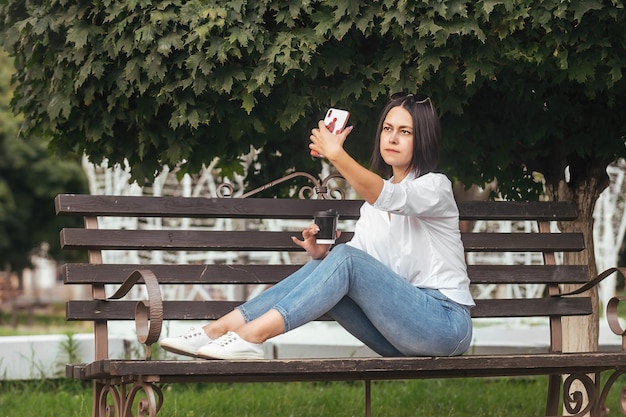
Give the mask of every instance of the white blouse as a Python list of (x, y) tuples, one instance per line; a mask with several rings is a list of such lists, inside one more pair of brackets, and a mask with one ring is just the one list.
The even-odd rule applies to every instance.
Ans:
[(469, 281), (459, 227), (459, 212), (453, 195), (451, 181), (442, 173), (429, 173), (417, 178), (412, 173), (397, 185), (385, 179), (382, 191), (374, 204), (364, 203), (360, 210), (360, 219), (356, 222), (354, 238), (347, 244), (368, 253), (412, 284), (421, 288), (438, 289), (449, 298), (461, 304), (473, 306), (474, 302), (469, 290)]

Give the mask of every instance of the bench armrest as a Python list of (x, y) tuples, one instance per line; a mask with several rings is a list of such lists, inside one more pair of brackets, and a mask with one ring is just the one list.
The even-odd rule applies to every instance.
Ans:
[(111, 300), (119, 299), (125, 296), (141, 278), (146, 286), (148, 296), (148, 300), (138, 301), (135, 308), (135, 324), (138, 341), (145, 345), (145, 354), (146, 360), (151, 360), (151, 345), (159, 340), (163, 322), (163, 307), (162, 296), (157, 278), (151, 270), (146, 269), (136, 270), (128, 276), (117, 291), (111, 296), (106, 299)]
[(618, 267), (613, 267), (604, 271), (598, 275), (593, 279), (589, 281), (577, 289), (573, 291), (565, 293), (552, 294), (551, 297), (561, 297), (580, 294), (591, 289), (596, 286), (602, 281), (609, 276), (616, 272), (617, 272), (626, 278), (626, 268)]
[[(623, 328), (620, 322), (618, 312), (619, 303), (626, 300), (626, 297), (620, 297), (616, 296), (611, 298), (607, 303), (606, 310), (607, 321), (612, 332), (618, 336), (621, 336), (622, 342), (622, 350), (626, 350), (626, 329)], [(553, 297), (560, 297), (580, 294), (598, 285), (604, 279), (616, 272), (626, 278), (626, 268), (620, 267), (613, 267), (606, 270), (576, 290), (562, 294), (554, 294)]]
[(612, 297), (607, 304), (606, 310), (607, 320), (610, 328), (613, 333), (621, 337), (622, 343), (622, 350), (625, 351), (626, 349), (626, 330), (622, 326), (619, 320), (618, 311), (618, 307), (620, 302), (626, 300), (626, 297)]

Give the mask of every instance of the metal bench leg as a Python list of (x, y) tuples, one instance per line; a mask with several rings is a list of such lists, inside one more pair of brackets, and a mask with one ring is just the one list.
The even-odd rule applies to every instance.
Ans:
[(129, 380), (122, 378), (113, 378), (109, 380), (94, 381), (94, 400), (93, 417), (117, 416), (122, 417), (135, 417), (133, 406), (136, 405), (137, 409), (137, 415), (140, 417), (156, 417), (163, 403), (163, 395), (161, 389), (149, 378), (144, 378), (140, 377), (136, 380)]
[(548, 385), (546, 409), (545, 416), (555, 416), (559, 414), (560, 399), (561, 393), (562, 379), (561, 375), (550, 375)]
[(365, 416), (367, 417), (371, 417), (371, 380), (365, 380)]

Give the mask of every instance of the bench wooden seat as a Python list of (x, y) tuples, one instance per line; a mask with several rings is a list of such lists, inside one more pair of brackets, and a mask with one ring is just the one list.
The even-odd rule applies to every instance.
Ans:
[[(468, 354), (456, 357), (270, 359), (250, 361), (228, 361), (152, 359), (150, 346), (159, 339), (164, 320), (210, 320), (221, 316), (244, 300), (163, 300), (161, 286), (223, 285), (244, 287), (274, 284), (301, 266), (305, 255), (291, 241), (311, 219), (314, 212), (331, 208), (339, 211), (343, 230), (341, 241), (350, 240), (352, 221), (358, 217), (361, 201), (248, 198), (207, 198), (58, 195), (55, 202), (58, 215), (84, 216), (85, 227), (60, 231), (63, 248), (88, 250), (90, 263), (70, 263), (63, 266), (66, 285), (91, 285), (93, 297), (88, 300), (68, 300), (67, 320), (93, 321), (96, 347), (94, 362), (67, 365), (67, 377), (94, 381), (94, 416), (105, 416), (106, 408), (113, 406), (119, 416), (132, 415), (127, 405), (135, 399), (138, 388), (144, 390), (148, 398), (146, 405), (156, 416), (164, 397), (159, 387), (161, 383), (366, 380), (366, 415), (369, 415), (370, 380), (550, 375), (546, 403), (546, 415), (557, 415), (563, 406), (573, 414), (602, 413), (606, 394), (626, 365), (626, 351), (562, 353), (562, 317), (593, 314), (592, 299), (584, 294), (561, 295), (560, 285), (577, 283), (587, 289), (618, 269), (608, 270), (590, 283), (589, 268), (585, 265), (556, 265), (555, 255), (561, 252), (580, 251), (585, 248), (583, 234), (551, 232), (550, 222), (576, 220), (577, 212), (572, 204), (549, 202), (459, 202), (461, 220), (532, 221), (539, 225), (534, 232), (465, 232), (462, 236), (466, 252), (537, 253), (545, 261), (540, 264), (479, 264), (467, 266), (472, 285), (546, 285), (543, 294), (534, 298), (478, 299), (471, 313), (474, 319), (490, 318), (547, 317), (550, 324), (550, 347), (545, 353), (476, 355)], [(171, 264), (103, 264), (102, 250), (234, 252), (238, 255), (232, 263)], [(110, 358), (107, 345), (107, 321), (135, 320), (139, 340), (146, 345), (146, 359)], [(186, 229), (101, 229), (98, 221), (104, 217), (170, 219), (199, 219), (207, 224)], [(256, 263), (247, 254), (276, 251), (287, 252), (298, 260), (293, 264), (276, 263), (272, 264)], [(580, 381), (589, 400), (584, 404), (561, 393), (562, 386), (570, 387), (572, 381)], [(270, 230), (258, 219), (278, 219), (303, 222), (287, 230)], [(623, 335), (616, 316), (618, 299), (610, 302), (609, 323), (616, 334)], [(232, 219), (241, 221), (229, 230), (216, 230), (211, 219)], [(144, 286), (147, 299), (129, 299), (128, 293), (137, 285)], [(606, 371), (613, 373), (604, 387), (590, 382)], [(107, 400), (113, 391), (118, 401)]]
[(347, 381), (485, 377), (520, 376), (531, 376), (561, 374), (565, 371), (574, 374), (597, 373), (624, 367), (624, 356), (585, 352), (581, 353), (547, 353), (487, 355), (470, 355), (450, 357), (380, 358), (326, 358), (294, 359), (271, 359), (259, 361), (241, 361), (155, 360), (104, 360), (81, 366), (72, 366), (73, 377), (78, 379), (111, 378), (137, 378), (140, 374), (154, 382), (165, 383), (194, 383), (269, 382), (320, 381)]

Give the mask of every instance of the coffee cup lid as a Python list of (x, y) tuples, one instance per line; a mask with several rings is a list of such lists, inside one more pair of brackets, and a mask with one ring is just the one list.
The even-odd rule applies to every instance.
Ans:
[(334, 210), (333, 209), (329, 209), (324, 211), (319, 211), (315, 213), (315, 217), (338, 217), (338, 213)]

